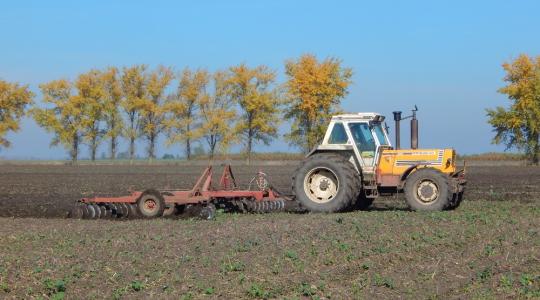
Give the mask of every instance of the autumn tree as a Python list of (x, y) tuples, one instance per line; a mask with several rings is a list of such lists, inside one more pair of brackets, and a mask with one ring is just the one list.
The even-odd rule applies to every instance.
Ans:
[(34, 95), (28, 88), (28, 86), (21, 86), (17, 83), (12, 83), (0, 80), (0, 146), (9, 147), (10, 143), (6, 138), (7, 132), (17, 132), (20, 128), (20, 120), (25, 115), (27, 106), (32, 104)]
[(174, 78), (172, 69), (161, 66), (149, 74), (148, 78), (147, 89), (148, 97), (143, 98), (141, 109), (141, 134), (148, 142), (147, 155), (149, 159), (155, 159), (155, 148), (158, 135), (162, 132), (164, 124), (163, 122), (164, 112), (165, 91), (167, 87)]
[(43, 101), (46, 106), (45, 108), (35, 107), (30, 111), (37, 124), (45, 129), (46, 131), (54, 133), (54, 137), (51, 143), (52, 146), (61, 145), (70, 150), (70, 157), (73, 163), (77, 161), (80, 143), (82, 142), (82, 115), (84, 103), (81, 97), (75, 97), (72, 93), (72, 84), (66, 80), (56, 80), (39, 86), (43, 96)]
[(167, 131), (167, 144), (174, 144), (180, 143), (185, 145), (185, 153), (188, 160), (191, 158), (192, 150), (192, 142), (199, 137), (198, 123), (196, 123), (197, 111), (200, 101), (206, 96), (206, 89), (209, 79), (209, 73), (205, 70), (199, 70), (193, 71), (187, 68), (179, 75), (179, 83), (177, 93), (168, 98), (166, 106), (166, 110), (168, 115), (165, 122), (165, 126)]
[(340, 59), (328, 58), (320, 63), (314, 55), (304, 54), (297, 60), (288, 60), (285, 65), (285, 71), (288, 78), (286, 85), (288, 103), (285, 114), (285, 118), (292, 121), (291, 130), (285, 137), (291, 144), (297, 146), (307, 153), (312, 148), (323, 138), (329, 120), (339, 107), (340, 101), (347, 95), (347, 89), (351, 82), (352, 69), (342, 67)]
[(129, 141), (129, 156), (130, 160), (133, 160), (135, 153), (135, 144), (136, 140), (140, 135), (142, 112), (142, 106), (146, 101), (148, 80), (147, 69), (147, 65), (137, 65), (130, 67), (123, 68), (123, 73), (121, 77), (122, 91), (124, 95), (124, 99), (121, 104), (122, 108), (126, 115), (128, 124), (124, 129), (124, 135)]
[(104, 110), (103, 117), (105, 124), (104, 133), (105, 137), (109, 139), (110, 143), (109, 147), (110, 153), (109, 155), (110, 159), (115, 159), (118, 145), (118, 139), (122, 136), (123, 124), (123, 119), (120, 110), (121, 101), (123, 99), (122, 84), (119, 71), (116, 67), (109, 67), (102, 75), (102, 86), (104, 94)]
[(496, 134), (492, 142), (497, 144), (504, 143), (508, 149), (514, 148), (524, 151), (531, 162), (536, 165), (539, 163), (540, 143), (540, 56), (533, 58), (523, 54), (511, 63), (504, 63), (503, 67), (506, 72), (504, 80), (508, 84), (498, 91), (507, 96), (511, 103), (508, 109), (499, 106), (494, 109), (487, 109), (488, 122), (492, 125)]
[(253, 144), (260, 141), (267, 145), (273, 138), (277, 137), (277, 129), (279, 121), (278, 117), (280, 101), (278, 90), (273, 87), (275, 80), (275, 72), (271, 71), (265, 66), (259, 66), (255, 68), (250, 68), (244, 64), (241, 64), (230, 68), (230, 76), (227, 82), (230, 89), (230, 94), (233, 100), (238, 103), (242, 111), (237, 121), (236, 131), (244, 140), (248, 163), (253, 149)]
[(202, 97), (200, 101), (200, 114), (203, 121), (200, 128), (201, 135), (207, 142), (209, 149), (210, 158), (213, 158), (218, 148), (227, 149), (229, 145), (234, 139), (235, 136), (232, 128), (236, 113), (231, 95), (229, 91), (229, 85), (227, 84), (228, 76), (226, 72), (218, 71), (212, 75), (213, 89), (213, 93)]
[(103, 77), (101, 72), (97, 70), (92, 70), (78, 76), (75, 82), (77, 93), (73, 98), (76, 103), (82, 103), (81, 122), (84, 140), (89, 145), (90, 151), (90, 157), (91, 161), (95, 161), (96, 157), (97, 149), (104, 135), (104, 131), (102, 127), (102, 123), (105, 113), (105, 94), (102, 82)]

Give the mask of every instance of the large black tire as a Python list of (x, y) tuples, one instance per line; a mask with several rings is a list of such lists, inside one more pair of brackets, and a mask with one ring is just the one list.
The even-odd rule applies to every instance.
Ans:
[(359, 195), (355, 204), (354, 208), (360, 210), (367, 210), (372, 204), (374, 200), (374, 198), (367, 198), (363, 190), (359, 194)]
[(464, 189), (459, 192), (453, 193), (452, 195), (452, 199), (449, 205), (446, 209), (449, 210), (457, 209), (460, 205), (463, 200)]
[(424, 168), (416, 171), (409, 175), (406, 181), (404, 190), (406, 201), (410, 209), (417, 211), (421, 210), (426, 211), (440, 211), (449, 207), (452, 200), (453, 194), (449, 189), (449, 181), (448, 176), (435, 169), (429, 168)]
[(323, 153), (314, 155), (306, 159), (296, 170), (292, 181), (293, 185), (292, 188), (297, 200), (303, 207), (312, 212), (327, 212), (327, 213), (344, 211), (352, 207), (355, 203), (361, 189), (360, 176), (352, 164), (341, 155), (329, 153)]
[(150, 218), (161, 217), (165, 209), (165, 202), (159, 191), (150, 190), (145, 192), (138, 200), (137, 205), (139, 214), (144, 218)]

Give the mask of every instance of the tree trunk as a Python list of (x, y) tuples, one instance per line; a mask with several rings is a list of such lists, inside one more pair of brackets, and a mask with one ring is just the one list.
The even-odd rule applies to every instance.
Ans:
[(109, 129), (114, 133), (112, 134), (110, 142), (111, 142), (110, 147), (110, 159), (113, 160), (116, 158), (116, 154), (117, 138), (115, 131), (116, 127), (116, 121), (114, 117), (113, 117), (110, 124), (110, 128)]
[(253, 133), (251, 127), (248, 132), (247, 150), (247, 164), (250, 165), (251, 159), (252, 146), (253, 140)]
[(130, 164), (132, 164), (134, 159), (135, 153), (135, 147), (136, 131), (135, 117), (135, 113), (130, 113), (130, 126), (131, 130), (130, 135), (130, 145), (129, 150)]
[(92, 139), (91, 144), (91, 161), (94, 162), (95, 162), (97, 149), (97, 137), (94, 136)]
[(214, 157), (216, 145), (217, 144), (215, 136), (211, 135), (210, 138), (209, 149), (210, 153), (210, 159), (213, 159)]
[(135, 152), (135, 139), (134, 137), (130, 137), (130, 145), (129, 150), (130, 160), (132, 163), (134, 158)]
[(187, 160), (190, 160), (191, 158), (191, 147), (190, 138), (187, 138), (186, 143), (186, 156)]
[(534, 137), (535, 144), (534, 145), (532, 151), (532, 162), (534, 165), (538, 165), (539, 163), (540, 142), (540, 135), (536, 134)]
[[(191, 158), (191, 141), (189, 137), (186, 140), (186, 156), (187, 160), (190, 160)], [(186, 134), (190, 134), (190, 125), (189, 122), (186, 126)]]
[(306, 137), (306, 146), (305, 153), (307, 154), (313, 146), (312, 144), (313, 142), (311, 138), (312, 138), (312, 123), (310, 119), (309, 121), (309, 116), (306, 121), (306, 133), (305, 131)]
[(110, 158), (111, 160), (115, 160), (116, 158), (116, 154), (117, 138), (116, 136), (112, 136), (111, 138), (110, 151)]
[(76, 164), (77, 162), (78, 154), (79, 138), (78, 133), (75, 133), (73, 137), (72, 144), (72, 148), (70, 152), (70, 156), (71, 158), (72, 164)]
[(247, 164), (250, 165), (251, 160), (251, 156), (253, 139), (254, 131), (253, 133), (252, 120), (253, 119), (252, 115), (249, 115), (248, 118), (248, 133), (247, 150), (246, 148), (247, 156)]
[(156, 135), (152, 133), (149, 137), (149, 144), (148, 153), (148, 157), (150, 160), (155, 159), (155, 147)]

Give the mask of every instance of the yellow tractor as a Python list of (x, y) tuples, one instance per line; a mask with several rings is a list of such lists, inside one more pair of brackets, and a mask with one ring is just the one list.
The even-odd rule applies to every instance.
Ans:
[[(377, 113), (362, 113), (337, 115), (332, 118), (321, 144), (314, 148), (296, 170), (292, 182), (292, 188), (298, 202), (306, 209), (313, 212), (335, 212), (353, 209), (366, 209), (380, 195), (390, 195), (403, 192), (409, 208), (415, 210), (437, 211), (456, 208), (462, 201), (465, 183), (465, 169), (456, 170), (456, 152), (452, 149), (418, 149), (418, 124), (415, 107), (411, 116), (402, 119), (401, 112), (394, 112), (396, 145), (392, 148), (388, 135), (388, 129), (384, 123), (385, 117)], [(411, 149), (400, 149), (400, 120), (411, 118)]]

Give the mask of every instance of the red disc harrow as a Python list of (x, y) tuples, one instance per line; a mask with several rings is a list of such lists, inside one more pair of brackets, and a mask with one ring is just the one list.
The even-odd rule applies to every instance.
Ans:
[(194, 185), (192, 189), (188, 190), (171, 189), (163, 190), (150, 189), (143, 191), (136, 191), (127, 196), (115, 197), (97, 197), (80, 199), (70, 213), (71, 217), (88, 219), (111, 218), (152, 218), (166, 216), (187, 214), (188, 215), (196, 215), (204, 219), (211, 219), (215, 217), (216, 207), (229, 211), (250, 212), (295, 211), (299, 209), (296, 203), (291, 197), (284, 196), (271, 187), (264, 173), (260, 172), (251, 180), (249, 188), (244, 190), (238, 188), (230, 165), (225, 165), (217, 187), (214, 186), (212, 178), (213, 172), (211, 166), (207, 167)]

